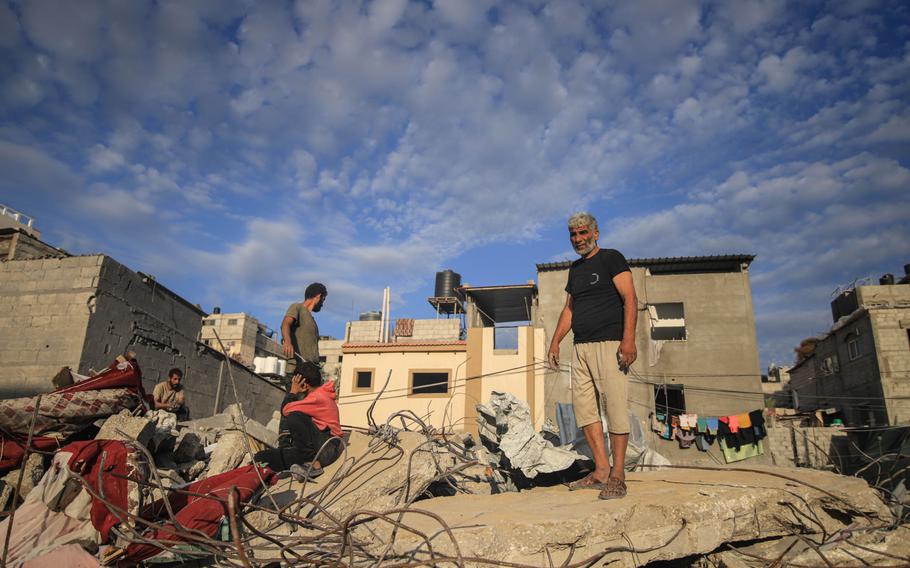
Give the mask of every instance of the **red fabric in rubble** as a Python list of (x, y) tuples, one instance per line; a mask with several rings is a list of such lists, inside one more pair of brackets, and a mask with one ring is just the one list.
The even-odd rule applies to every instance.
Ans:
[[(170, 502), (180, 511), (175, 514), (176, 521), (184, 527), (205, 533), (208, 537), (213, 537), (221, 524), (222, 518), (228, 515), (227, 501), (229, 493), (234, 486), (238, 489), (240, 503), (246, 503), (261, 485), (253, 465), (248, 465), (191, 484), (185, 490), (189, 492), (210, 495), (221, 500), (185, 495), (174, 495)], [(120, 566), (132, 566), (159, 553), (162, 549), (151, 544), (137, 543), (129, 546)], [(185, 541), (184, 537), (174, 531), (174, 524), (169, 522), (160, 529), (151, 530), (143, 535), (147, 539), (161, 541), (167, 545)], [(275, 472), (267, 468), (259, 468), (264, 482), (269, 483)]]
[[(8, 470), (18, 466), (24, 456), (25, 447), (27, 440), (9, 439), (0, 434), (0, 472)], [(45, 451), (57, 450), (58, 445), (58, 439), (51, 437), (33, 437), (32, 442), (32, 450)]]
[[(130, 360), (130, 364), (124, 369), (118, 369), (118, 364), (116, 360), (104, 370), (92, 377), (81, 382), (55, 390), (52, 394), (76, 393), (81, 392), (114, 388), (126, 388), (134, 390), (143, 400), (148, 397), (143, 388), (141, 380), (141, 370), (135, 360)], [(18, 466), (24, 455), (24, 451), (27, 440), (27, 432), (5, 432), (0, 434), (0, 473)], [(56, 449), (58, 442), (57, 438), (48, 437), (33, 437), (31, 449), (40, 451)], [(35, 400), (35, 397), (22, 399), (26, 401)], [(27, 411), (34, 411), (34, 403)]]
[(95, 495), (102, 496), (118, 510), (115, 514), (105, 503), (93, 495), (90, 517), (93, 525), (100, 534), (102, 543), (108, 543), (110, 539), (110, 529), (120, 523), (120, 518), (126, 519), (125, 515), (128, 505), (128, 483), (125, 477), (128, 473), (127, 457), (129, 452), (127, 447), (122, 441), (110, 440), (90, 440), (70, 443), (60, 450), (74, 453), (68, 464), (71, 471), (82, 476)]

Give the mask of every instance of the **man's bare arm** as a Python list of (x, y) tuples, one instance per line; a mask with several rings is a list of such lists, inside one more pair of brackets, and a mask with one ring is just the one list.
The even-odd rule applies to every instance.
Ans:
[(282, 335), (282, 344), (285, 357), (290, 358), (294, 356), (294, 352), (293, 345), (291, 341), (291, 327), (296, 319), (291, 316), (286, 315), (283, 320), (281, 325)]
[(567, 294), (566, 303), (559, 317), (551, 342), (548, 354), (548, 364), (554, 369), (558, 368), (559, 362), (559, 344), (571, 328), (573, 312), (573, 302), (571, 294)]
[(614, 276), (613, 282), (624, 303), (623, 336), (618, 352), (621, 365), (625, 367), (631, 366), (637, 357), (637, 349), (635, 343), (635, 338), (637, 319), (637, 300), (631, 271), (626, 271)]

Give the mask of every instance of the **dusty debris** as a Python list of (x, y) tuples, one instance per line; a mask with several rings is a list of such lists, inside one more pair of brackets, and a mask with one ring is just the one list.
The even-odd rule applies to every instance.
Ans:
[(109, 440), (136, 441), (144, 446), (149, 447), (156, 433), (155, 424), (147, 418), (142, 416), (133, 416), (129, 411), (125, 410), (106, 419), (95, 438), (101, 440)]
[[(234, 469), (251, 462), (251, 458), (247, 453), (243, 438), (243, 433), (238, 431), (226, 431), (219, 439), (211, 454), (206, 473), (206, 477), (211, 477)], [(255, 440), (248, 439), (254, 454), (264, 448), (261, 444)]]

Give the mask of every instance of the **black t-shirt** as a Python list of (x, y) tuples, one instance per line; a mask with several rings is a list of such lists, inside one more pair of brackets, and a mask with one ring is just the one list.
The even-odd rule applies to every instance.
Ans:
[(582, 258), (574, 262), (570, 268), (566, 290), (573, 298), (572, 330), (574, 335), (574, 344), (609, 340), (616, 341), (622, 340), (623, 332), (623, 301), (612, 280), (615, 276), (630, 269), (624, 256), (615, 249), (601, 249), (591, 259)]

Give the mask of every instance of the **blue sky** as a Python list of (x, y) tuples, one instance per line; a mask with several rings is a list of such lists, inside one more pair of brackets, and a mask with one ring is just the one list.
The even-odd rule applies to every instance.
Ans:
[(782, 2), (778, 1), (495, 2), (484, 0), (333, 2), (44, 1), (0, 2), (0, 201), (36, 217), (44, 239), (76, 253), (105, 252), (209, 308), (251, 312), (275, 328), (285, 308), (313, 279), (327, 283), (331, 295), (319, 320), (323, 332), (339, 335), (352, 312), (379, 308), (383, 286), (392, 286), (392, 317), (427, 317), (435, 270), (452, 267), (473, 284), (520, 283), (535, 277), (535, 263), (572, 257), (563, 223), (572, 210), (591, 209), (602, 222), (601, 245), (620, 249), (629, 257), (753, 253), (752, 282), (762, 361), (790, 361), (795, 343), (829, 326), (831, 291), (859, 277), (899, 271), (910, 255), (910, 9), (901, 1)]

